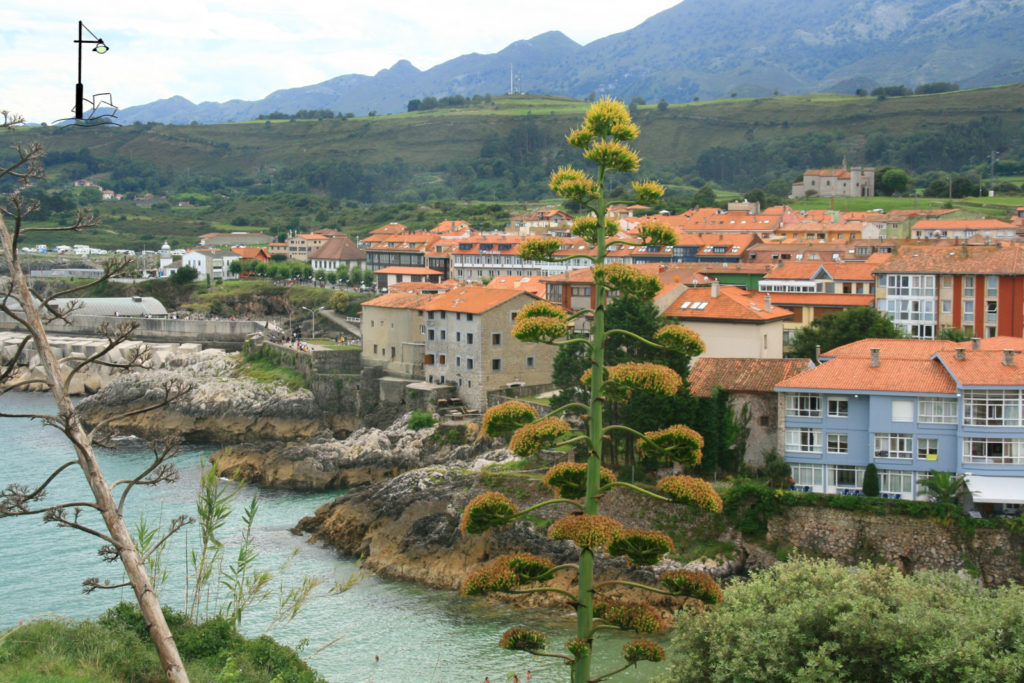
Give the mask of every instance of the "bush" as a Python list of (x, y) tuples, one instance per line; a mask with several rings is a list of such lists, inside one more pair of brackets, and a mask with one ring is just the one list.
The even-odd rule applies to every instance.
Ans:
[(417, 430), (432, 427), (436, 422), (432, 414), (428, 411), (416, 410), (411, 413), (407, 423), (407, 428), (411, 430)]
[(874, 463), (869, 463), (865, 469), (862, 487), (864, 495), (870, 497), (877, 497), (880, 492), (880, 484), (878, 470)]
[(731, 584), (717, 609), (683, 614), (673, 644), (673, 667), (663, 681), (723, 681), (746, 680), (775, 681), (972, 681), (1021, 680), (1024, 657), (1024, 622), (1018, 614), (1024, 591), (1020, 586), (991, 590), (951, 573), (921, 572), (904, 576), (895, 568), (866, 566), (847, 568), (830, 561), (800, 559), (754, 574), (749, 581)]

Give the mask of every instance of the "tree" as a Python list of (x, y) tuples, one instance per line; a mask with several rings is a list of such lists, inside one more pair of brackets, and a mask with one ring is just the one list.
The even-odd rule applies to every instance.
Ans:
[(952, 475), (948, 471), (932, 471), (918, 482), (928, 490), (935, 502), (945, 504), (959, 504), (961, 498), (969, 492), (966, 479), (963, 475)]
[(697, 190), (693, 196), (692, 200), (694, 207), (712, 207), (716, 205), (716, 195), (713, 188), (710, 184), (706, 184)]
[[(708, 574), (681, 570), (662, 573), (661, 588), (631, 582), (595, 580), (595, 553), (602, 549), (607, 556), (626, 556), (634, 565), (651, 566), (673, 548), (670, 538), (659, 531), (625, 529), (620, 522), (599, 514), (600, 498), (610, 489), (621, 486), (664, 501), (689, 504), (717, 515), (723, 503), (708, 481), (679, 474), (662, 479), (654, 491), (619, 481), (601, 462), (607, 436), (624, 433), (636, 440), (642, 456), (667, 458), (690, 467), (701, 462), (700, 435), (680, 424), (645, 434), (623, 424), (605, 424), (604, 404), (623, 400), (631, 390), (642, 390), (673, 397), (682, 387), (682, 377), (670, 368), (653, 362), (607, 363), (606, 353), (626, 342), (693, 355), (704, 348), (695, 333), (679, 325), (662, 325), (649, 340), (606, 326), (609, 291), (642, 298), (661, 287), (658, 279), (623, 264), (605, 264), (608, 247), (624, 243), (610, 239), (618, 227), (605, 219), (608, 203), (604, 189), (610, 172), (634, 173), (640, 160), (626, 144), (640, 134), (624, 103), (603, 99), (589, 108), (581, 128), (570, 132), (567, 141), (598, 167), (594, 175), (564, 165), (551, 174), (550, 189), (565, 199), (577, 201), (594, 214), (575, 221), (571, 232), (593, 246), (595, 309), (574, 314), (591, 317), (589, 335), (565, 339), (571, 318), (564, 310), (543, 300), (526, 306), (518, 312), (513, 333), (521, 341), (579, 346), (588, 360), (588, 370), (580, 379), (589, 389), (588, 403), (567, 403), (542, 419), (526, 402), (510, 401), (491, 408), (484, 416), (482, 430), (490, 436), (511, 434), (510, 449), (522, 458), (531, 456), (546, 446), (574, 446), (583, 451), (583, 462), (561, 462), (549, 469), (543, 480), (558, 496), (521, 511), (503, 493), (487, 492), (470, 501), (462, 513), (462, 532), (469, 534), (483, 533), (547, 505), (568, 505), (573, 512), (550, 525), (549, 536), (573, 541), (579, 551), (579, 562), (556, 566), (547, 559), (523, 553), (499, 557), (468, 577), (462, 589), (469, 595), (498, 591), (517, 593), (549, 592), (564, 597), (576, 613), (576, 634), (566, 645), (569, 655), (547, 651), (544, 633), (522, 628), (508, 629), (501, 639), (502, 647), (563, 659), (572, 666), (572, 680), (577, 683), (602, 680), (642, 660), (661, 661), (665, 651), (653, 641), (640, 637), (623, 648), (624, 667), (601, 675), (591, 676), (592, 650), (598, 632), (609, 627), (649, 634), (665, 627), (656, 611), (644, 603), (605, 600), (602, 589), (622, 584), (667, 595), (684, 596), (712, 604), (720, 600), (721, 590)], [(543, 238), (524, 241), (519, 250), (523, 259), (555, 261), (560, 244), (557, 239)], [(650, 180), (632, 184), (638, 202), (651, 203), (663, 195), (663, 186)], [(661, 225), (651, 224), (640, 239), (645, 244), (674, 244), (674, 233)], [(561, 572), (575, 572), (576, 592), (542, 584)], [(582, 414), (582, 426), (576, 430), (561, 414)]]
[(865, 469), (862, 485), (862, 491), (865, 496), (876, 497), (880, 494), (880, 484), (879, 475), (877, 467), (874, 463), (869, 463)]
[(887, 168), (881, 174), (879, 187), (885, 194), (894, 195), (899, 194), (904, 192), (910, 184), (910, 180), (909, 176), (904, 170), (897, 168)]
[(343, 283), (349, 282), (349, 266), (343, 263), (338, 266), (336, 270), (338, 282)]
[[(62, 465), (36, 487), (12, 484), (0, 491), (0, 518), (40, 514), (45, 522), (56, 522), (58, 526), (77, 529), (104, 541), (100, 554), (105, 560), (121, 562), (128, 580), (116, 587), (92, 577), (84, 582), (86, 592), (102, 588), (132, 587), (169, 682), (189, 680), (146, 569), (146, 557), (139, 552), (122, 514), (126, 497), (135, 486), (151, 485), (177, 477), (170, 459), (176, 454), (173, 442), (154, 448), (154, 461), (135, 479), (108, 484), (94, 455), (94, 440), (103, 424), (86, 431), (69, 396), (69, 383), (85, 367), (100, 360), (132, 335), (138, 324), (126, 322), (115, 328), (100, 329), (107, 341), (100, 352), (61, 364), (49, 343), (45, 323), (66, 320), (75, 307), (58, 308), (53, 299), (77, 294), (87, 287), (77, 286), (43, 296), (32, 291), (19, 258), (18, 244), (22, 235), (55, 228), (28, 228), (23, 219), (34, 211), (35, 203), (14, 194), (0, 206), (0, 250), (10, 275), (0, 294), (0, 311), (16, 322), (26, 333), (13, 356), (0, 366), (0, 395), (23, 387), (27, 382), (17, 380), (18, 359), (31, 341), (47, 376), (44, 383), (56, 402), (56, 415), (30, 415), (0, 412), (0, 417), (31, 417), (58, 428), (72, 444), (77, 458)], [(44, 150), (39, 143), (15, 146), (15, 160), (0, 169), (0, 179), (7, 177), (27, 185), (44, 175), (40, 161)], [(43, 503), (49, 485), (64, 471), (78, 466), (91, 491), (93, 501)], [(174, 384), (165, 385), (163, 398), (133, 414), (154, 409), (178, 398), (187, 388)], [(128, 259), (108, 261), (100, 282), (125, 273), (132, 264)], [(144, 366), (149, 358), (144, 352), (133, 352), (120, 364), (124, 369)], [(79, 213), (73, 225), (61, 229), (75, 231), (98, 224), (90, 214)], [(0, 130), (13, 128), (24, 120), (3, 110)], [(191, 521), (185, 516), (172, 521), (166, 537), (157, 544)], [(89, 519), (94, 512), (100, 514), (102, 527)], [(13, 222), (9, 228), (5, 216)]]
[(816, 346), (823, 352), (864, 338), (901, 338), (904, 334), (884, 314), (871, 307), (856, 307), (838, 313), (826, 315), (799, 329), (793, 334), (791, 357), (815, 359)]
[(657, 105), (657, 109), (660, 111), (665, 111), (669, 108), (669, 104), (665, 98), (661, 98)]
[(362, 282), (363, 286), (368, 287), (373, 287), (376, 281), (376, 277), (373, 271), (369, 269), (363, 270), (362, 278)]
[(199, 272), (195, 267), (189, 266), (183, 266), (177, 269), (168, 279), (175, 285), (183, 285), (188, 284), (194, 281), (198, 278)]
[(948, 572), (916, 572), (906, 575), (891, 566), (844, 567), (831, 560), (797, 559), (751, 575), (751, 580), (730, 584), (725, 601), (713, 612), (692, 611), (681, 617), (672, 648), (673, 666), (661, 681), (705, 681), (716, 683), (735, 680), (792, 682), (803, 681), (968, 681), (972, 683), (1019, 679), (1024, 649), (1024, 622), (1018, 617), (1024, 590), (1019, 584), (995, 590), (979, 586), (977, 581)]

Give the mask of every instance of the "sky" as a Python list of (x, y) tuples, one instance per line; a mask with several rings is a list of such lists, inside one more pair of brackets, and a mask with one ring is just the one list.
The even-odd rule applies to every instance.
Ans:
[(623, 3), (609, 0), (519, 0), (497, 4), (480, 0), (394, 0), (297, 2), (285, 0), (226, 0), (221, 2), (193, 0), (106, 0), (88, 3), (57, 0), (0, 3), (0, 108), (21, 114), (30, 122), (51, 122), (72, 115), (77, 74), (77, 36), (79, 20), (110, 47), (102, 56), (84, 44), (82, 70), (85, 95), (110, 91), (114, 104), (123, 109), (180, 94), (193, 102), (261, 99), (275, 90), (314, 84), (346, 73), (372, 75), (404, 58), (422, 71), (465, 53), (496, 53), (512, 42), (557, 29), (581, 45), (631, 28), (681, 0), (631, 0), (625, 13)]

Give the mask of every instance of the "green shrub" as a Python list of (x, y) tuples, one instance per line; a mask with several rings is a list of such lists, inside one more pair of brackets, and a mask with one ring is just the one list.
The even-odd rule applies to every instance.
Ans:
[(407, 423), (407, 428), (411, 430), (417, 430), (432, 427), (435, 423), (433, 414), (427, 411), (417, 410), (411, 413)]
[(870, 497), (877, 497), (880, 492), (880, 482), (877, 468), (874, 463), (869, 463), (865, 469), (862, 487), (863, 495)]

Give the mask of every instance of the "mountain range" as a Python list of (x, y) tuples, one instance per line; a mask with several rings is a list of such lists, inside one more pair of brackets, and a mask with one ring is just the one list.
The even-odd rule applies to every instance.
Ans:
[(405, 111), (409, 100), (431, 96), (500, 94), (509, 91), (511, 69), (522, 91), (580, 98), (609, 95), (628, 101), (635, 97), (674, 103), (734, 96), (747, 97), (814, 92), (851, 92), (883, 85), (916, 85), (937, 81), (950, 82), (968, 88), (1024, 81), (1024, 0), (790, 0), (782, 3), (759, 0), (686, 0), (628, 30), (581, 46), (557, 30), (513, 43), (494, 54), (466, 54), (423, 71), (404, 59), (374, 75), (345, 74), (314, 85), (275, 91), (262, 100), (194, 103), (178, 96), (120, 110), (122, 120), (181, 124), (249, 120), (273, 112), (293, 113), (301, 109), (327, 109), (338, 112), (389, 114)]

